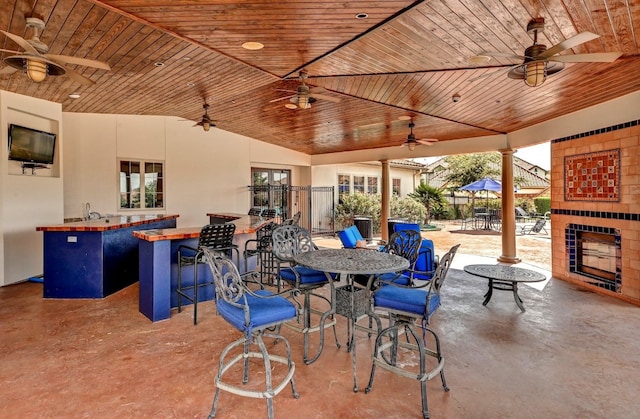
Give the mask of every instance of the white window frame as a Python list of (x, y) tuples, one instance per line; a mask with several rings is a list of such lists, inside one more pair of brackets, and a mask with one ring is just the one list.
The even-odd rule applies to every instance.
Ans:
[[(118, 206), (119, 211), (136, 211), (148, 209), (166, 209), (166, 165), (164, 161), (156, 160), (146, 160), (134, 158), (118, 158), (117, 163), (118, 182), (117, 187)], [(127, 189), (127, 183), (123, 184), (122, 170), (121, 169), (124, 162), (130, 163), (140, 164), (139, 183), (139, 207), (132, 207), (122, 206), (123, 202), (123, 185), (127, 190), (124, 192), (128, 195), (132, 194), (132, 190)], [(146, 206), (146, 194), (145, 169), (147, 164), (160, 164), (162, 167), (162, 173), (161, 180), (162, 190), (159, 192), (155, 191), (157, 195), (161, 195), (162, 206)]]

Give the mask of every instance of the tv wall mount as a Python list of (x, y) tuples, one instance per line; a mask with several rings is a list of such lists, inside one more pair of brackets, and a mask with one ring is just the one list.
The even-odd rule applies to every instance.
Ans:
[(35, 176), (35, 170), (40, 169), (50, 169), (49, 166), (43, 164), (35, 163), (29, 163), (23, 162), (21, 166), (22, 168), (22, 174), (26, 174), (26, 169), (31, 169), (31, 174)]

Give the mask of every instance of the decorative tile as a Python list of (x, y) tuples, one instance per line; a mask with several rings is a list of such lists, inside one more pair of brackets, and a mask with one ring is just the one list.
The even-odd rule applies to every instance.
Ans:
[(620, 168), (620, 149), (614, 149), (605, 151), (569, 156), (565, 156), (565, 201), (605, 201), (620, 202), (619, 190)]

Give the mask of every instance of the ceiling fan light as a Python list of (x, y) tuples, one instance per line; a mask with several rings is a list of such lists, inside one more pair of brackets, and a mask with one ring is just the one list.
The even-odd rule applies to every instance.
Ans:
[(203, 123), (203, 127), (204, 131), (209, 131), (211, 126), (209, 122), (208, 121), (204, 121)]
[(32, 81), (37, 82), (42, 82), (46, 78), (47, 72), (47, 64), (41, 61), (33, 59), (26, 59), (26, 71), (28, 76)]
[(298, 107), (302, 109), (309, 109), (311, 106), (311, 104), (309, 100), (309, 97), (305, 95), (301, 95), (298, 99)]
[(542, 85), (546, 79), (547, 70), (545, 61), (536, 61), (524, 64), (524, 78), (525, 84), (531, 87), (536, 87)]
[(416, 143), (414, 142), (408, 142), (408, 149), (411, 151), (415, 150), (416, 146)]

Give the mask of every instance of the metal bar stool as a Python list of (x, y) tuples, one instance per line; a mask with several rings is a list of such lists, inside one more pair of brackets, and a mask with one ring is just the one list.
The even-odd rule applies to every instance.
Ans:
[[(236, 253), (236, 260), (239, 260), (239, 255), (238, 246), (233, 244), (233, 240), (236, 226), (232, 223), (223, 223), (221, 224), (209, 224), (204, 226), (201, 230), (197, 247), (196, 248), (185, 245), (178, 246), (178, 266), (177, 287), (176, 291), (178, 296), (178, 312), (181, 312), (183, 298), (194, 304), (194, 325), (197, 324), (198, 289), (204, 287), (211, 286), (215, 283), (211, 280), (198, 279), (198, 265), (204, 263), (202, 259), (203, 253), (203, 248), (208, 248), (217, 250), (231, 256), (234, 249)], [(184, 284), (182, 277), (182, 268), (188, 266), (194, 266), (193, 282)]]

